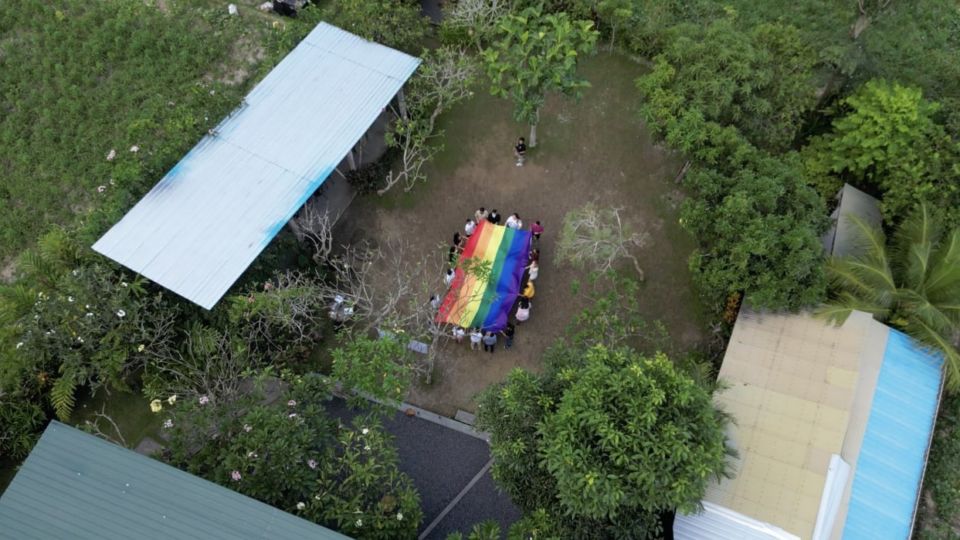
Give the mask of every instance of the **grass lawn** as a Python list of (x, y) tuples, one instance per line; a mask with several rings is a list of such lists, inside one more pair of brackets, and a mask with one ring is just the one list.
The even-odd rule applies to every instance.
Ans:
[(489, 96), (485, 88), (445, 117), (445, 148), (428, 170), (429, 180), (408, 194), (401, 191), (357, 199), (347, 213), (337, 240), (345, 242), (400, 236), (425, 253), (448, 241), (477, 207), (496, 208), (505, 216), (517, 211), (527, 224), (540, 219), (547, 230), (541, 242), (541, 268), (530, 321), (519, 328), (513, 350), (486, 354), (447, 344), (432, 385), (414, 389), (411, 401), (442, 414), (453, 414), (457, 409), (474, 410), (473, 396), (489, 384), (502, 380), (514, 366), (538, 370), (541, 353), (557, 338), (576, 312), (584, 306), (584, 300), (571, 292), (573, 283), (586, 273), (554, 263), (556, 235), (566, 212), (587, 202), (624, 207), (626, 218), (652, 235), (652, 244), (637, 253), (646, 275), (641, 301), (647, 318), (663, 320), (679, 349), (689, 349), (704, 339), (704, 319), (687, 267), (687, 259), (694, 246), (693, 239), (678, 226), (678, 203), (683, 195), (672, 181), (681, 164), (654, 143), (636, 115), (637, 95), (632, 82), (645, 69), (624, 56), (604, 53), (583, 62), (582, 72), (593, 84), (579, 103), (551, 98), (542, 114), (539, 146), (528, 153), (527, 166), (516, 168), (511, 150), (517, 136), (526, 135), (527, 128), (512, 121), (510, 103)]

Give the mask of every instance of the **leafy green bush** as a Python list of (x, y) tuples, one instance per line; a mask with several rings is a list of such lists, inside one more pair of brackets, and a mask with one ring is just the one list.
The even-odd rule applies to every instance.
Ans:
[(260, 405), (255, 395), (230, 402), (212, 400), (209, 396), (195, 396), (188, 400), (174, 400), (171, 415), (164, 424), (170, 435), (170, 448), (165, 457), (172, 464), (306, 519), (334, 528), (352, 537), (390, 540), (415, 536), (422, 517), (418, 496), (409, 478), (397, 469), (398, 458), (391, 438), (383, 432), (376, 418), (369, 416), (356, 418), (351, 426), (342, 425), (330, 419), (322, 406), (330, 391), (328, 383), (318, 376), (289, 377), (290, 389), (276, 405)]
[(684, 181), (694, 195), (683, 203), (680, 223), (697, 238), (699, 247), (691, 256), (690, 265), (701, 293), (718, 313), (722, 309), (729, 294), (743, 292), (752, 306), (774, 309), (794, 309), (817, 304), (825, 296), (824, 257), (820, 236), (827, 224), (825, 204), (813, 189), (805, 184), (796, 155), (788, 155), (781, 159), (758, 151), (741, 168), (730, 174), (703, 167), (693, 167)]
[(872, 79), (840, 103), (845, 113), (834, 119), (831, 132), (812, 139), (804, 151), (805, 163), (808, 179), (825, 197), (832, 197), (846, 181), (868, 190), (880, 190), (883, 194), (882, 205), (887, 223), (898, 221), (917, 201), (929, 201), (942, 208), (948, 209), (955, 217), (960, 203), (960, 146), (948, 136), (944, 128), (934, 120), (941, 105), (924, 99), (921, 89)]

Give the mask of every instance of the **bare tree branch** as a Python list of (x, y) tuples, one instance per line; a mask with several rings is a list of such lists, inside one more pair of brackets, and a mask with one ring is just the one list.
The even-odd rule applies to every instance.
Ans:
[(624, 222), (621, 216), (622, 208), (597, 208), (594, 204), (590, 203), (581, 208), (567, 213), (561, 232), (557, 256), (558, 260), (568, 262), (581, 267), (589, 264), (591, 270), (603, 273), (609, 271), (618, 260), (626, 258), (631, 260), (641, 279), (644, 275), (637, 258), (629, 250), (636, 248), (644, 248), (650, 243), (650, 235), (646, 232), (636, 232)]

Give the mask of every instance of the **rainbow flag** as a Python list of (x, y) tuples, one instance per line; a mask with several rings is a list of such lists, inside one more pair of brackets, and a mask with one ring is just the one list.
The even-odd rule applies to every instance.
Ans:
[[(455, 277), (437, 315), (437, 321), (461, 326), (467, 328), (479, 327), (485, 330), (500, 331), (506, 326), (509, 313), (518, 294), (524, 270), (528, 262), (531, 237), (530, 231), (513, 229), (483, 221), (469, 239), (460, 258)], [(468, 259), (474, 259), (471, 264), (477, 264), (477, 259), (490, 262), (491, 270), (487, 280), (463, 271), (464, 262)]]

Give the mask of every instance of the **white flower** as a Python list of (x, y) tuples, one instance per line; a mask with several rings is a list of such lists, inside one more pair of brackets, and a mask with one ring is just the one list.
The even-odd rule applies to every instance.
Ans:
[(160, 400), (158, 399), (153, 399), (155, 400), (151, 401), (150, 406), (151, 411), (155, 413), (159, 413), (163, 409), (162, 404)]
[(116, 158), (116, 153), (115, 149), (111, 149), (107, 155), (106, 157), (107, 161), (112, 161)]
[(34, 320), (39, 320), (40, 318), (41, 317), (37, 314), (34, 315)]
[(235, 470), (231, 472), (231, 476), (232, 480), (236, 481), (240, 481), (242, 477), (242, 476), (239, 470)]
[(206, 405), (210, 400), (208, 396), (204, 395), (199, 398), (199, 404), (202, 405)]
[(67, 298), (68, 302), (72, 303), (74, 302), (74, 298), (72, 296), (68, 296)]
[(361, 432), (363, 435), (367, 435), (369, 433), (369, 429), (367, 428), (363, 428), (361, 431)]
[(174, 405), (177, 400), (177, 395), (171, 395), (167, 400), (167, 401), (170, 405)]
[(368, 445), (365, 445), (364, 448), (365, 451), (370, 451), (371, 449), (372, 448)]
[(248, 458), (254, 459), (258, 457), (258, 455), (256, 452), (252, 451), (249, 451), (247, 455)]
[(24, 344), (23, 342), (18, 342), (16, 345), (16, 349), (20, 349)]
[(107, 187), (104, 185), (100, 185), (97, 189), (98, 193), (102, 193), (106, 191)]
[(290, 413), (287, 417), (292, 419), (297, 417), (297, 413)]
[(79, 274), (79, 270), (75, 269), (72, 271), (72, 275), (74, 276), (78, 276)]
[(130, 152), (135, 153), (139, 151), (140, 147), (138, 145), (134, 145), (130, 147)]
[(244, 432), (249, 432), (252, 430), (252, 426), (245, 424), (243, 427)]
[(87, 312), (85, 316), (88, 317), (92, 317), (95, 315), (91, 312)]
[(311, 469), (316, 469), (317, 465), (317, 463), (315, 460), (311, 459), (306, 462)]
[(303, 510), (306, 506), (307, 505), (303, 502), (298, 502), (296, 506), (297, 509), (299, 510)]
[(119, 310), (116, 313), (119, 318), (121, 318), (125, 317), (126, 313), (123, 309)]
[(403, 519), (403, 514), (400, 512), (399, 511), (396, 515), (396, 519), (400, 521), (404, 520)]
[(78, 342), (82, 344), (83, 342), (84, 344), (84, 339), (82, 337), (78, 336), (77, 339)]
[(172, 419), (168, 419), (164, 421), (163, 426), (163, 427), (168, 429), (173, 427), (174, 424), (173, 423)]
[(109, 185), (114, 186), (116, 185), (115, 180), (112, 178), (110, 178), (109, 183)]
[(357, 519), (356, 523), (355, 523), (357, 527), (362, 527), (363, 523), (362, 519)]
[(88, 310), (90, 309), (90, 305), (89, 304), (85, 304), (84, 308)]
[(215, 90), (210, 90), (209, 94), (211, 95), (215, 95)]
[(322, 500), (321, 499), (321, 496), (318, 494), (314, 496), (314, 499), (318, 501)]
[(288, 406), (293, 407), (297, 405), (297, 403), (296, 401), (291, 399), (287, 403)]
[(144, 344), (140, 344), (137, 349), (138, 352), (142, 352), (145, 350), (145, 346)]
[(121, 284), (122, 287), (127, 287), (128, 285), (127, 283), (122, 281)]

